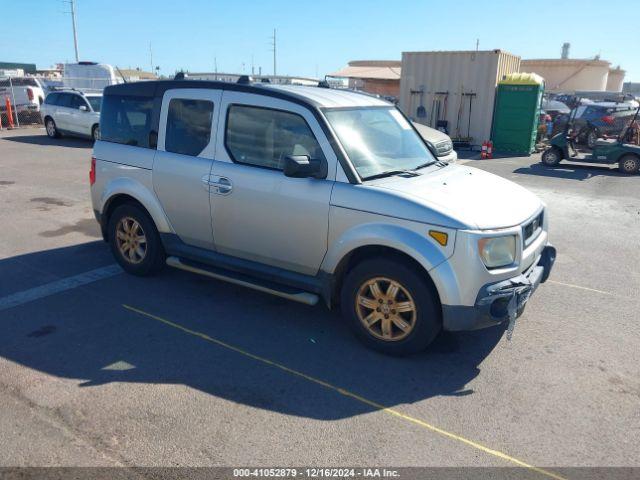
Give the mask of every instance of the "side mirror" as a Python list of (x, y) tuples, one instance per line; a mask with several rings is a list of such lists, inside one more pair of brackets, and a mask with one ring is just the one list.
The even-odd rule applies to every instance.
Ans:
[(316, 160), (312, 159), (307, 155), (290, 155), (285, 157), (284, 166), (284, 172), (285, 176), (295, 178), (311, 178), (324, 179), (327, 175), (327, 164), (325, 160)]
[(81, 105), (80, 107), (79, 105), (79, 110), (85, 112), (89, 111), (88, 110), (87, 106), (83, 105)]

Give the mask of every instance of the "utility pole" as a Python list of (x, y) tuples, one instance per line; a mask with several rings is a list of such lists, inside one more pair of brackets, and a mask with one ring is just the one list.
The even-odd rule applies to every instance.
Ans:
[(149, 71), (153, 74), (154, 73), (153, 54), (152, 48), (152, 44), (153, 43), (149, 42), (150, 64), (151, 70)]
[(276, 62), (276, 53), (277, 55), (276, 48), (277, 43), (276, 36), (276, 31), (275, 27), (273, 31), (272, 42), (273, 62), (273, 75), (275, 76), (277, 75)]
[(75, 4), (75, 0), (65, 0), (65, 2), (70, 4), (71, 11), (66, 13), (70, 13), (72, 18), (72, 22), (73, 34), (75, 54), (76, 63), (80, 62), (79, 61), (78, 43), (77, 39), (76, 18)]

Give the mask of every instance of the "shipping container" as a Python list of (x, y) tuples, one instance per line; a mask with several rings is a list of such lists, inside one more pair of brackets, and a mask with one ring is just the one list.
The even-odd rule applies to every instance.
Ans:
[(483, 142), (490, 139), (496, 89), (496, 85), (505, 75), (520, 71), (520, 57), (498, 50), (490, 51), (445, 51), (423, 52), (402, 52), (402, 70), (399, 105), (405, 114), (415, 121), (435, 128), (446, 129), (447, 133), (461, 146), (467, 144), (478, 149)]

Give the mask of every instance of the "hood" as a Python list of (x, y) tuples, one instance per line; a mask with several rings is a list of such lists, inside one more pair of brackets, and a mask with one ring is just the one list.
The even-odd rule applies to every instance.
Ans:
[(412, 122), (417, 131), (424, 140), (433, 144), (435, 144), (443, 141), (450, 140), (450, 137), (446, 134), (436, 129), (420, 124), (416, 122)]
[(371, 187), (395, 191), (402, 196), (410, 198), (431, 209), (435, 210), (472, 228), (483, 229), (493, 229), (511, 227), (522, 223), (534, 215), (544, 205), (538, 197), (526, 189), (510, 181), (498, 176), (475, 168), (456, 165), (451, 165), (431, 171), (424, 170), (422, 175), (413, 177), (401, 176), (391, 177), (369, 184)]

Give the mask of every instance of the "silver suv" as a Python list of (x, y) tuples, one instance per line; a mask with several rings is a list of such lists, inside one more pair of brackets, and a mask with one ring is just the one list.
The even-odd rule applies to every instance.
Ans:
[(405, 354), (424, 349), (441, 330), (468, 330), (514, 320), (521, 314), (531, 293), (548, 277), (556, 255), (547, 238), (548, 219), (541, 201), (528, 191), (504, 179), (476, 169), (437, 161), (404, 114), (387, 102), (361, 94), (320, 88), (174, 80), (116, 85), (105, 88), (100, 122), (101, 138), (95, 143), (90, 176), (92, 201), (96, 217), (114, 255), (125, 271), (137, 275), (150, 275), (167, 265), (311, 305), (321, 299), (331, 308), (338, 306), (359, 337), (368, 345), (386, 353)]

